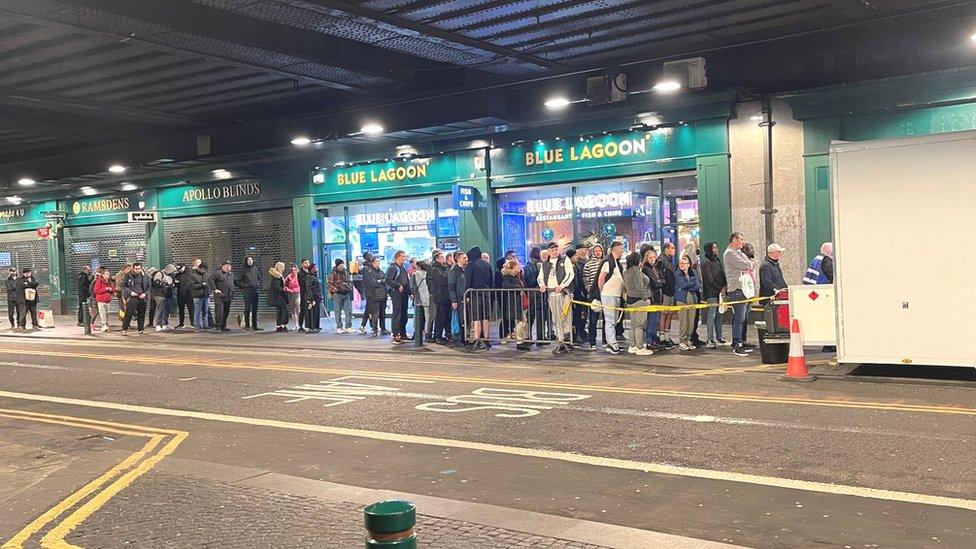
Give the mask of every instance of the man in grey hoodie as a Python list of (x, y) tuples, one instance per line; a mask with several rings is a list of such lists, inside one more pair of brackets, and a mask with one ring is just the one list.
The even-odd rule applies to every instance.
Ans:
[[(733, 232), (729, 239), (729, 245), (723, 255), (724, 269), (726, 277), (727, 287), (726, 297), (729, 302), (744, 301), (746, 297), (742, 289), (740, 281), (741, 276), (754, 268), (752, 261), (741, 251), (745, 239), (741, 233)], [(733, 334), (732, 353), (738, 356), (744, 356), (753, 351), (752, 345), (747, 347), (744, 343), (744, 336), (749, 305), (745, 302), (733, 306)]]

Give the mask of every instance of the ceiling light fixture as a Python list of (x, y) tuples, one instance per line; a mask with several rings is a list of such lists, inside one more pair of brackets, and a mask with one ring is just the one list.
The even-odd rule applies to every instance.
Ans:
[(322, 173), (318, 173), (314, 175), (313, 176), (312, 181), (316, 184), (321, 184), (325, 183), (325, 175)]
[(7, 201), (12, 204), (19, 205), (22, 201), (21, 197), (15, 196), (11, 196), (6, 198)]
[(23, 186), (32, 186), (36, 184), (36, 181), (32, 179), (28, 178), (23, 178), (19, 180), (18, 181), (18, 185)]
[(674, 80), (666, 80), (656, 83), (653, 87), (654, 90), (660, 93), (669, 93), (677, 91), (681, 89), (681, 84)]
[(572, 101), (565, 97), (559, 96), (547, 99), (544, 103), (545, 107), (551, 110), (560, 110), (564, 109), (570, 105)]
[(291, 144), (295, 146), (302, 147), (307, 146), (312, 143), (311, 139), (305, 136), (299, 136), (291, 139)]
[(118, 164), (114, 164), (108, 168), (108, 171), (112, 173), (118, 174), (123, 173), (127, 171), (126, 167)]
[(122, 184), (121, 189), (123, 191), (133, 191), (138, 189), (138, 186), (130, 182), (125, 182), (127, 183)]
[(374, 123), (368, 123), (361, 128), (359, 133), (364, 135), (373, 136), (379, 135), (383, 133), (385, 129), (381, 125)]
[(85, 186), (80, 188), (80, 190), (84, 195), (89, 196), (95, 195), (97, 193), (96, 189), (93, 188), (89, 186)]
[(232, 173), (225, 169), (216, 169), (212, 170), (212, 174), (218, 179), (228, 179), (232, 177)]

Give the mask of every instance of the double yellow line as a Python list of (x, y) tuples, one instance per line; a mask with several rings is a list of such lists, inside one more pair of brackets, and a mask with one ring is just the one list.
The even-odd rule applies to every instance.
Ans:
[(0, 408), (0, 417), (89, 429), (121, 435), (143, 437), (147, 439), (143, 447), (100, 476), (84, 486), (35, 519), (2, 545), (0, 549), (22, 549), (25, 544), (52, 523), (60, 520), (41, 537), (40, 546), (46, 549), (77, 549), (65, 540), (67, 535), (113, 497), (151, 469), (168, 455), (172, 454), (187, 436), (187, 432), (161, 429), (75, 417)]

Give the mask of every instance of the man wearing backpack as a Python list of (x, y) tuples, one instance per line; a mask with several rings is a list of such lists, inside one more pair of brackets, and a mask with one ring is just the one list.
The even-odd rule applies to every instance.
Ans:
[(611, 244), (608, 256), (602, 263), (598, 272), (597, 281), (598, 292), (590, 292), (597, 293), (603, 309), (606, 344), (605, 351), (616, 356), (621, 352), (617, 344), (616, 332), (614, 328), (621, 313), (619, 309), (623, 292), (623, 285), (622, 268), (619, 262), (623, 252), (622, 242), (616, 241)]
[[(726, 277), (727, 287), (726, 299), (731, 302), (744, 301), (747, 297), (743, 291), (740, 278), (749, 271), (753, 269), (752, 261), (741, 251), (745, 239), (741, 233), (733, 232), (729, 239), (729, 245), (723, 255), (724, 269)], [(746, 356), (755, 349), (744, 344), (744, 337), (749, 303), (740, 303), (732, 306), (733, 310), (733, 334), (732, 353), (738, 356)]]

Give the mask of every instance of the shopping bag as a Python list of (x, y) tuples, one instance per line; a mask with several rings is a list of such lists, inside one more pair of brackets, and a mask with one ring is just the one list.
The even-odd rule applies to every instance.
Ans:
[(518, 342), (522, 342), (526, 340), (529, 336), (529, 323), (525, 320), (520, 320), (515, 324), (514, 335), (514, 339)]
[(49, 310), (37, 310), (38, 323), (38, 327), (47, 328), (55, 328), (53, 311)]
[(245, 328), (245, 316), (242, 314), (238, 314), (237, 317), (237, 323), (240, 328)]
[(726, 311), (730, 308), (725, 304), (725, 294), (723, 293), (719, 295), (718, 308), (718, 315), (724, 315)]
[(740, 287), (746, 299), (750, 299), (756, 296), (755, 281), (750, 273), (743, 273), (739, 278)]

